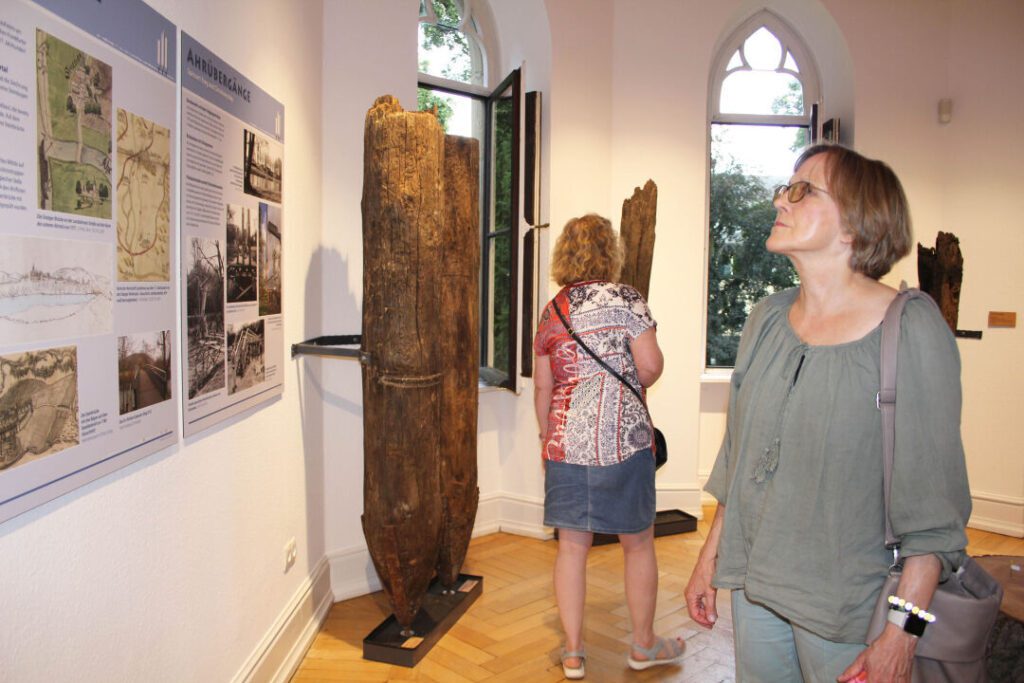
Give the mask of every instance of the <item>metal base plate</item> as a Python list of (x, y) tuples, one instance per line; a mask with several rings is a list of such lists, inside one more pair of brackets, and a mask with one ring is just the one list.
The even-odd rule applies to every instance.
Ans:
[(445, 594), (438, 578), (433, 580), (424, 598), (421, 609), (411, 625), (414, 635), (409, 637), (401, 635), (402, 627), (392, 614), (363, 639), (363, 659), (413, 668), (430, 650), (482, 593), (483, 576), (460, 574), (453, 594)]

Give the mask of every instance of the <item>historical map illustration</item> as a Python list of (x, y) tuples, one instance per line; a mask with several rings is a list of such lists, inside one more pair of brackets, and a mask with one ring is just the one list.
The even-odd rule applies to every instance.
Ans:
[(112, 294), (111, 281), (113, 250), (110, 244), (13, 236), (5, 236), (0, 243), (0, 339), (9, 344), (108, 333), (112, 330)]
[(232, 394), (260, 383), (264, 382), (264, 352), (265, 344), (263, 319), (241, 325), (229, 325), (227, 333), (228, 357), (228, 393)]
[(222, 389), (225, 385), (224, 306), (224, 262), (219, 241), (192, 237), (189, 242), (188, 265), (186, 289), (188, 356), (188, 394), (190, 399), (200, 395)]
[(261, 202), (259, 206), (259, 312), (261, 316), (281, 313), (281, 211), (279, 207), (269, 205)]
[(112, 110), (111, 93), (113, 82), (111, 67), (88, 54), (38, 29), (36, 35), (37, 106), (39, 208), (49, 210), (107, 219), (111, 219), (111, 160)]
[(77, 445), (79, 440), (77, 373), (77, 347), (71, 346), (0, 356), (0, 470), (23, 464)]
[(282, 193), (282, 161), (283, 151), (282, 146), (250, 130), (243, 130), (243, 177), (245, 193), (280, 204)]
[(119, 413), (122, 415), (170, 399), (171, 395), (170, 373), (171, 369), (171, 334), (170, 330), (126, 335), (118, 338)]
[(247, 206), (228, 204), (226, 208), (227, 272), (227, 303), (257, 301), (257, 230), (252, 209)]
[(117, 242), (117, 276), (119, 281), (151, 281), (168, 282), (170, 277), (170, 131), (142, 117), (119, 108), (117, 112), (117, 218), (116, 222)]

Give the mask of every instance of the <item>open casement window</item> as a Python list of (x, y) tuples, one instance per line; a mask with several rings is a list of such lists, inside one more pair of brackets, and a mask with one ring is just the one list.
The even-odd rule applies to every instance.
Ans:
[(517, 300), (519, 233), (520, 102), (521, 98), (520, 70), (513, 71), (493, 91), (485, 86), (487, 70), (484, 34), (474, 16), (474, 0), (420, 0), (418, 110), (436, 109), (440, 122), (447, 133), (476, 138), (480, 144), (480, 324), (480, 378), (482, 383), (515, 391), (517, 371)]
[(776, 15), (762, 10), (734, 31), (715, 60), (710, 82), (709, 143), (710, 188), (706, 333), (706, 367), (710, 370), (734, 366), (740, 335), (749, 311), (762, 297), (797, 284), (796, 274), (787, 258), (767, 252), (764, 246), (774, 221), (772, 188), (787, 183), (799, 152), (812, 141), (820, 84), (812, 57), (795, 33)]
[(517, 328), (519, 217), (520, 102), (521, 98), (520, 69), (515, 69), (487, 99), (487, 131), (485, 141), (486, 169), (480, 169), (484, 180), (481, 255), (481, 377), (487, 383), (515, 390), (517, 362)]

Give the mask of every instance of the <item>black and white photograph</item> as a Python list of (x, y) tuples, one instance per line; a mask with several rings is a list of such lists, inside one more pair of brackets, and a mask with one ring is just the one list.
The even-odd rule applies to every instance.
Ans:
[(278, 314), (282, 312), (281, 303), (281, 208), (260, 202), (259, 207), (259, 312), (261, 316)]
[(77, 347), (68, 346), (0, 356), (0, 470), (22, 465), (77, 445), (79, 441)]
[(171, 399), (171, 330), (163, 330), (155, 332), (131, 334), (118, 337), (118, 366), (119, 414), (123, 415)]
[(241, 205), (230, 204), (226, 206), (227, 280), (227, 303), (255, 302), (257, 298), (257, 281), (258, 227), (255, 221), (256, 217), (250, 207)]
[(256, 385), (264, 381), (265, 368), (264, 357), (265, 340), (263, 319), (245, 324), (229, 325), (227, 329), (228, 363), (228, 393), (232, 394)]
[(282, 166), (283, 146), (266, 138), (252, 130), (244, 129), (243, 134), (243, 180), (245, 193), (280, 205), (282, 192)]
[(188, 383), (188, 393), (191, 398), (221, 389), (225, 387), (224, 308), (224, 261), (219, 240), (191, 238), (186, 256), (189, 261), (187, 277), (187, 291)]

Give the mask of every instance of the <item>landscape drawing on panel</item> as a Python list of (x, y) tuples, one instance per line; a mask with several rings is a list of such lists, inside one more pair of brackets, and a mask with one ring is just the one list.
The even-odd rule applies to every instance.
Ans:
[(118, 107), (117, 114), (117, 217), (116, 224), (118, 281), (151, 281), (168, 282), (170, 277), (170, 130)]
[(13, 344), (108, 333), (112, 331), (112, 289), (113, 247), (103, 243), (15, 236), (5, 236), (0, 254), (0, 338), (6, 344)]
[(113, 72), (109, 65), (41, 30), (36, 30), (38, 196), (40, 209), (106, 219), (111, 219), (111, 174), (112, 102)]
[(224, 263), (220, 241), (193, 237), (189, 243), (186, 282), (187, 349), (188, 365), (188, 397), (192, 398), (224, 388), (225, 384), (224, 291)]
[(77, 373), (77, 348), (70, 346), (0, 356), (0, 471), (48, 456), (79, 444), (79, 435)]

